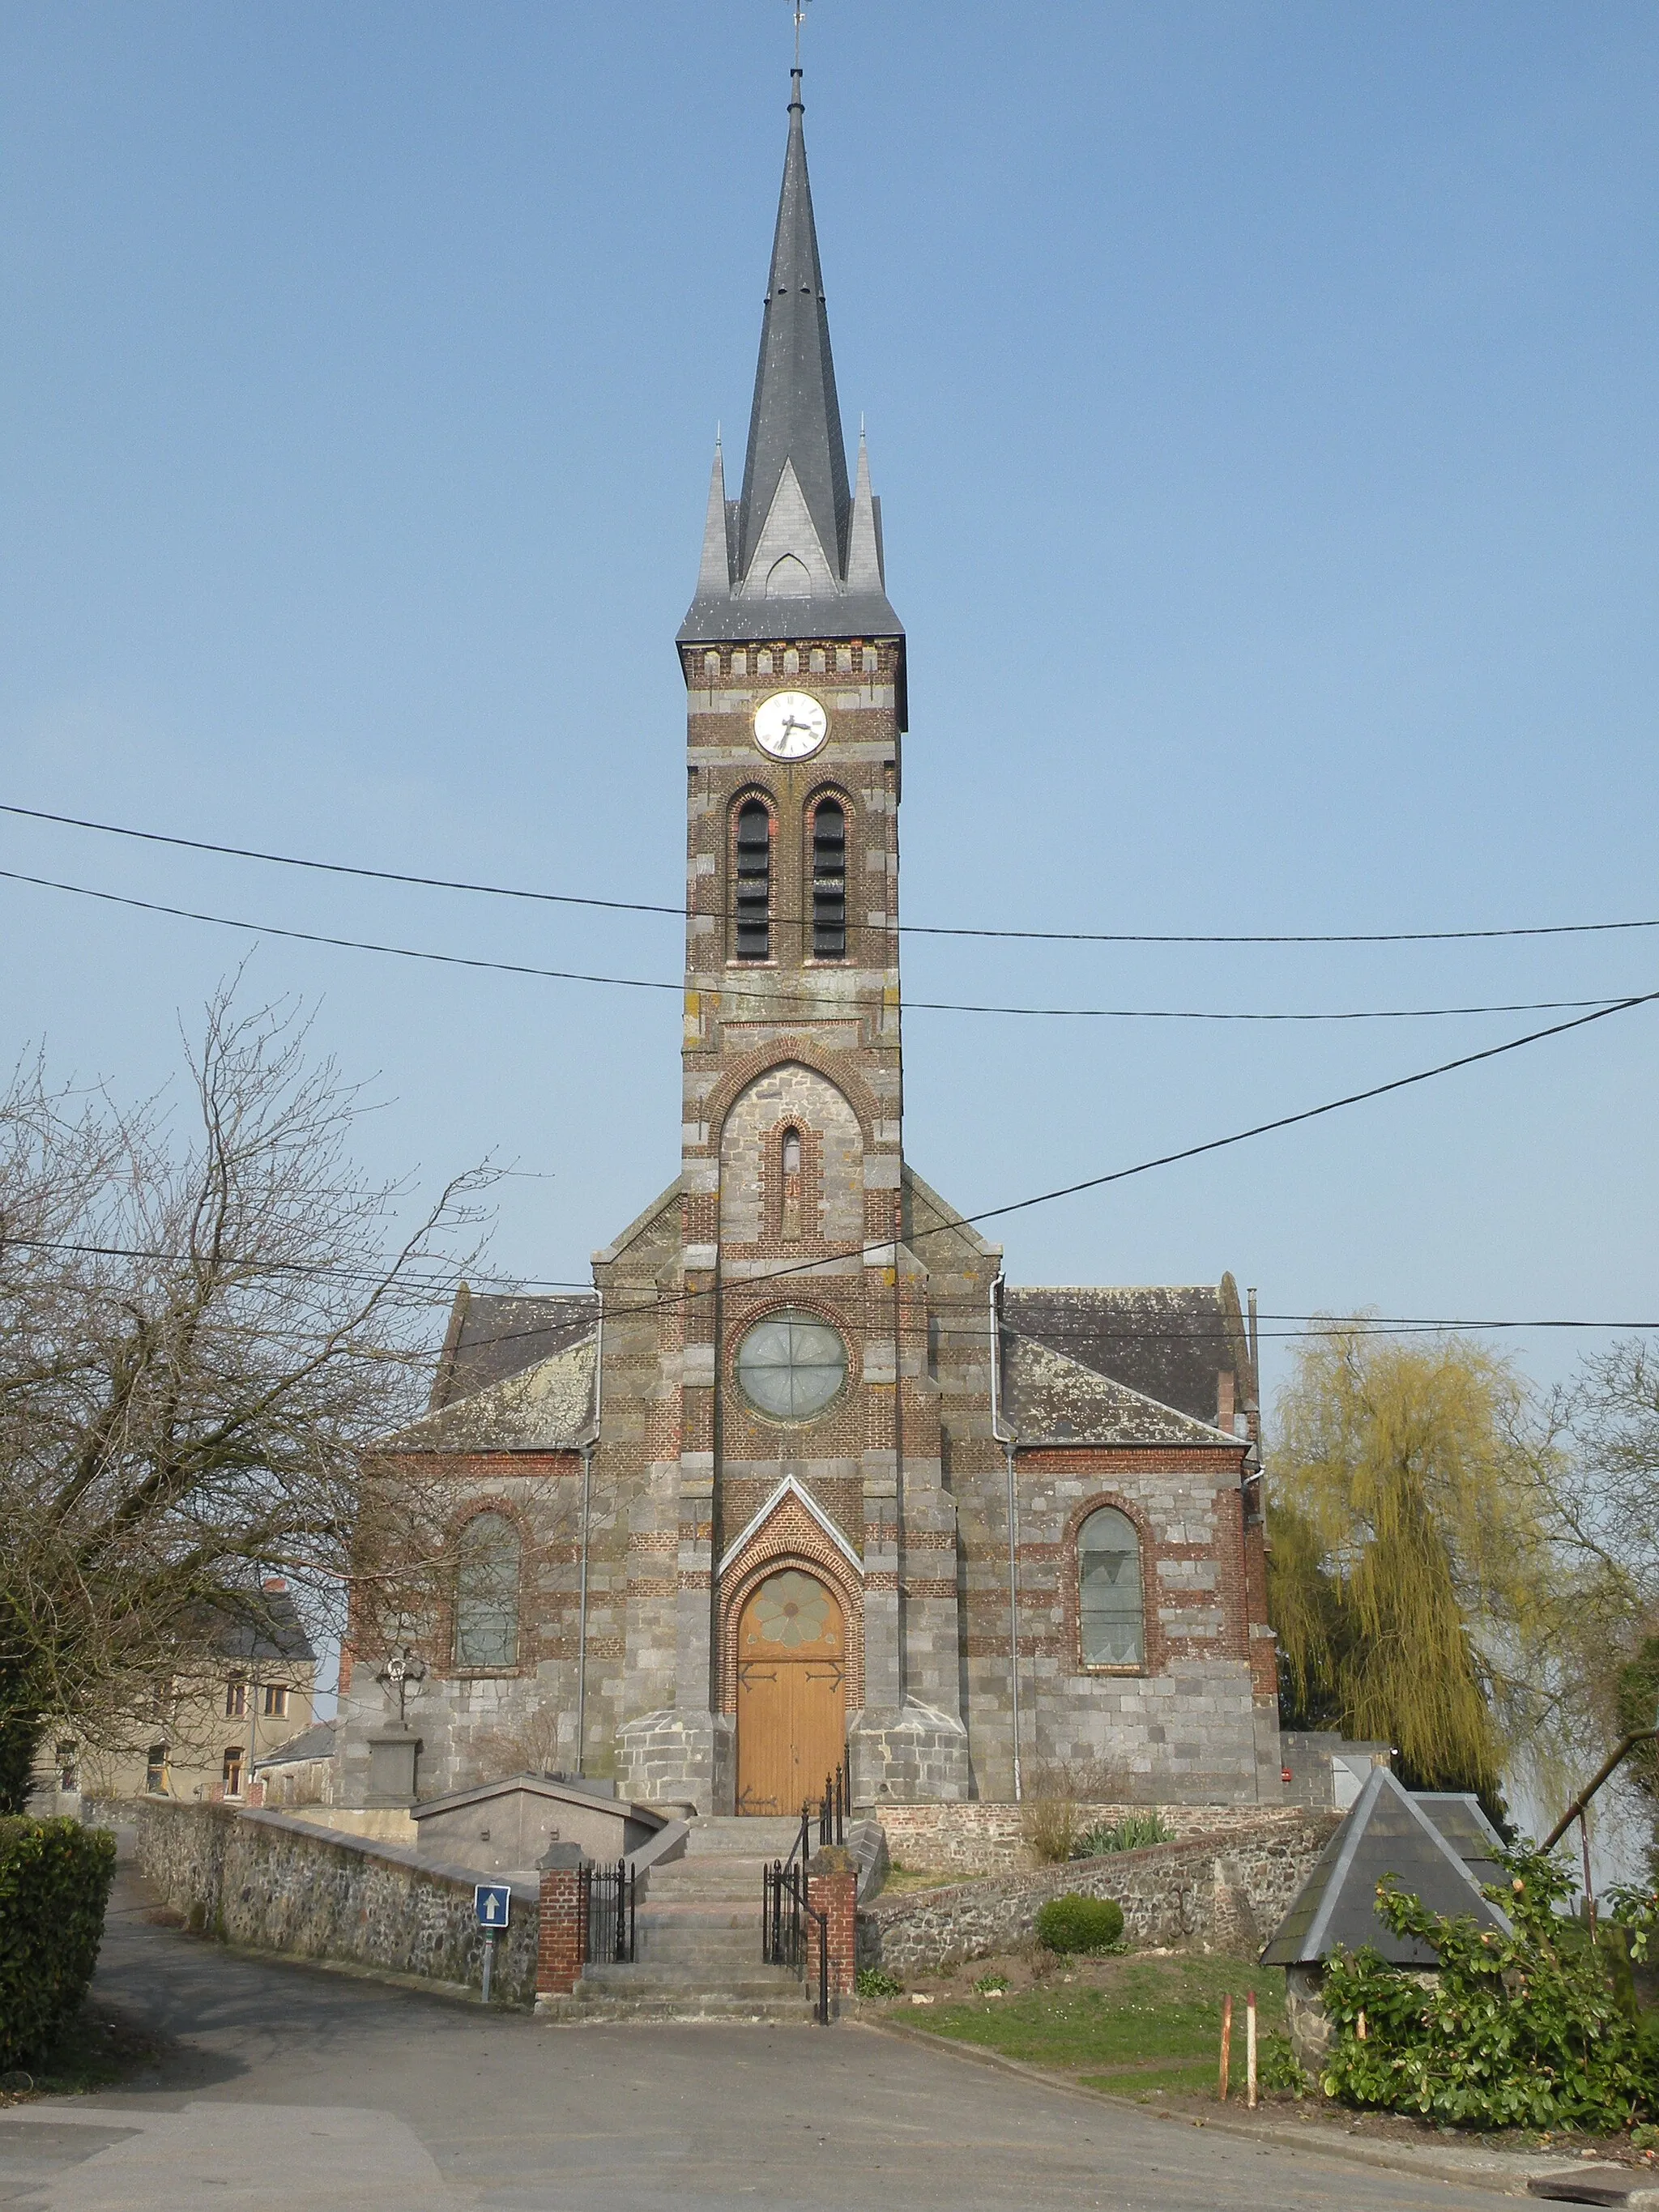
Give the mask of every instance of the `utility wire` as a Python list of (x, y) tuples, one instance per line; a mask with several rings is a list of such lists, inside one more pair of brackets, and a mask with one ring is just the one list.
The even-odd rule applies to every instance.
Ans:
[[(2, 868), (0, 879), (54, 890), (149, 913), (300, 942), (477, 970), (634, 990), (679, 993), (690, 988), (719, 993), (723, 1000), (747, 999), (765, 1008), (792, 1007), (832, 1018), (853, 1011), (884, 1012), (887, 1002), (880, 997), (844, 998), (830, 993), (782, 993), (747, 984), (729, 970), (714, 983), (623, 977), (584, 971), (570, 971), (352, 939), (212, 914)], [(1271, 1012), (1045, 1006), (903, 1000), (904, 1009), (988, 1017), (1236, 1023), (1314, 1023), (1437, 1018), (1521, 1012), (1614, 1009), (1624, 1001), (1603, 997), (1571, 1000), (1376, 1010)]]
[[(1290, 1338), (1351, 1332), (1569, 1330), (1647, 1332), (1659, 1330), (1659, 1318), (1607, 1320), (1580, 1317), (1488, 1318), (1257, 1311), (1258, 1324), (1290, 1324), (1257, 1329), (1262, 1338)], [(1007, 1330), (1041, 1343), (1216, 1342), (1227, 1334), (1224, 1321), (1219, 1317), (1202, 1326), (1075, 1327), (1042, 1320), (1039, 1332), (1012, 1319), (1004, 1322)], [(125, 1258), (163, 1265), (188, 1266), (198, 1256), (149, 1247), (8, 1235), (4, 1243), (14, 1248), (64, 1252), (76, 1256)], [(535, 1291), (593, 1293), (592, 1282), (515, 1276), (481, 1279), (487, 1289), (467, 1279), (474, 1296), (533, 1300)], [(271, 1275), (289, 1273), (378, 1283), (386, 1279), (386, 1270), (346, 1267), (336, 1262), (282, 1261), (256, 1272)], [(564, 1324), (550, 1319), (532, 1326), (468, 1337), (468, 1350), (516, 1343), (560, 1332)], [(930, 1310), (936, 1316), (962, 1312), (982, 1317), (985, 1302), (978, 1298), (931, 1297)], [(454, 1279), (413, 1276), (403, 1279), (404, 1287), (430, 1289), (453, 1297)], [(1011, 1285), (1013, 1296), (1043, 1295), (1047, 1285)], [(617, 1310), (629, 1313), (655, 1310), (648, 1304)], [(952, 1325), (953, 1340), (975, 1334)]]
[[(1659, 1001), (1659, 989), (1626, 998), (1603, 1008), (1287, 1115), (1219, 1137), (1020, 1199), (896, 1236), (818, 1254), (744, 1278), (745, 1288), (823, 1270), (839, 1261), (878, 1259), (894, 1251), (900, 1242), (908, 1249), (929, 1239), (1109, 1186), (1171, 1165), (1205, 1156), (1366, 1103), (1585, 1028), (1613, 1016)], [(658, 1310), (713, 1295), (702, 1289), (656, 1294), (648, 1303), (630, 1311)]]
[[(1115, 933), (1012, 929), (908, 923), (894, 924), (900, 933), (984, 939), (1129, 945), (1329, 945), (1450, 942), (1624, 932), (1659, 928), (1656, 919), (1431, 931), (1369, 933)], [(606, 899), (333, 862), (161, 833), (0, 802), (0, 813), (151, 843), (279, 866), (418, 887), (442, 889), (476, 895), (621, 912), (685, 916), (685, 906)], [(803, 925), (805, 917), (775, 917), (785, 924)]]

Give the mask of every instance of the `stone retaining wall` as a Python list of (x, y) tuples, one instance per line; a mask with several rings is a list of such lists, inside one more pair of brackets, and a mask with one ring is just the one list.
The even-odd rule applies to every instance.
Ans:
[[(875, 1811), (885, 1831), (890, 1859), (906, 1868), (957, 1871), (969, 1876), (1035, 1864), (1024, 1837), (1024, 1822), (1030, 1807), (1009, 1802), (974, 1802), (950, 1804), (882, 1805)], [(1157, 1812), (1176, 1842), (1195, 1835), (1223, 1834), (1251, 1828), (1285, 1808), (1252, 1804), (1244, 1806), (1116, 1804), (1099, 1803), (1078, 1807), (1079, 1832)]]
[[(1127, 1940), (1135, 1946), (1194, 1944), (1214, 1950), (1254, 1956), (1294, 1899), (1340, 1818), (1338, 1814), (1297, 1808), (1261, 1812), (1173, 1843), (1030, 1871), (1015, 1871), (968, 1883), (878, 1899), (860, 1915), (860, 1963), (899, 1973), (923, 1971), (1006, 1949), (1033, 1933), (1038, 1908), (1053, 1897), (1072, 1893), (1114, 1899), (1123, 1907)], [(893, 1825), (888, 1826), (889, 1849), (902, 1862)]]
[[(140, 1868), (169, 1906), (186, 1915), (193, 1926), (226, 1941), (301, 1957), (343, 1960), (455, 1984), (481, 1985), (484, 1938), (475, 1922), (472, 1869), (436, 1867), (394, 1845), (325, 1832), (312, 1823), (276, 1814), (146, 1798), (134, 1807)], [(497, 1946), (493, 1990), (506, 2002), (530, 2005), (535, 1996), (538, 1899), (535, 1890), (514, 1884), (510, 1929)]]

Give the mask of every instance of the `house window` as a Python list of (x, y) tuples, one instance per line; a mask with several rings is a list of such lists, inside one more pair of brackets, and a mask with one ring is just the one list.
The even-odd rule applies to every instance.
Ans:
[(234, 1676), (228, 1681), (224, 1710), (226, 1717), (244, 1718), (247, 1713), (247, 1681), (245, 1676)]
[(771, 882), (771, 816), (764, 802), (752, 799), (744, 803), (738, 814), (735, 845), (735, 951), (739, 960), (765, 960), (770, 957), (769, 921)]
[(264, 1687), (263, 1710), (266, 1717), (288, 1717), (289, 1692), (286, 1686), (272, 1684)]
[(223, 1795), (227, 1798), (241, 1796), (244, 1753), (241, 1745), (231, 1745), (225, 1747), (222, 1763)]
[(847, 845), (845, 813), (841, 805), (834, 799), (820, 799), (812, 816), (812, 952), (817, 958), (842, 958), (847, 952)]
[(1082, 1662), (1086, 1666), (1133, 1668), (1143, 1663), (1145, 1647), (1139, 1542), (1135, 1528), (1126, 1515), (1114, 1507), (1102, 1507), (1087, 1516), (1078, 1535), (1079, 1607)]
[(508, 1669), (517, 1663), (521, 1546), (514, 1523), (498, 1513), (482, 1513), (469, 1520), (460, 1536), (455, 1597), (455, 1664), (463, 1668)]
[(168, 1747), (164, 1741), (150, 1744), (147, 1754), (145, 1790), (150, 1794), (161, 1794), (166, 1791), (167, 1785)]
[(65, 1794), (76, 1793), (79, 1788), (79, 1781), (76, 1743), (72, 1741), (60, 1741), (56, 1747), (56, 1761), (58, 1771), (58, 1790)]

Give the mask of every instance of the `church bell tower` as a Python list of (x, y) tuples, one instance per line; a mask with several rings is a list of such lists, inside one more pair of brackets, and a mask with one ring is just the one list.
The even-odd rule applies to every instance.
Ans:
[[(716, 1810), (794, 1814), (850, 1751), (855, 1790), (884, 1796), (915, 1732), (918, 1695), (966, 1790), (966, 1751), (957, 1708), (955, 1583), (938, 1575), (954, 1544), (954, 1510), (940, 1490), (938, 1411), (916, 1401), (927, 1365), (927, 1273), (906, 1247), (897, 903), (901, 744), (906, 720), (905, 632), (886, 595), (881, 521), (862, 437), (849, 483), (811, 201), (797, 67), (740, 495), (730, 500), (717, 442), (696, 594), (677, 640), (687, 692), (688, 866), (679, 1264), (664, 1313), (678, 1413), (676, 1462), (655, 1462), (678, 1496), (674, 1706), (623, 1729), (623, 1765), (659, 1796), (678, 1760), (687, 1798)], [(933, 1545), (933, 1577), (901, 1623), (900, 1553), (909, 1538)]]

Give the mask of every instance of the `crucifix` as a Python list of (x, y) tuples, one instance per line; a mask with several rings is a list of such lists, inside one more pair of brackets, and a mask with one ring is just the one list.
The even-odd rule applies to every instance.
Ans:
[(399, 1727), (406, 1726), (406, 1698), (410, 1686), (418, 1687), (427, 1671), (425, 1665), (414, 1653), (411, 1646), (406, 1644), (392, 1656), (377, 1677), (382, 1683), (394, 1688), (398, 1695)]

